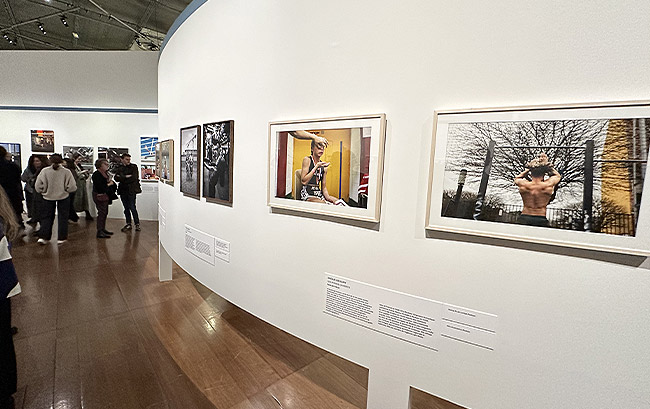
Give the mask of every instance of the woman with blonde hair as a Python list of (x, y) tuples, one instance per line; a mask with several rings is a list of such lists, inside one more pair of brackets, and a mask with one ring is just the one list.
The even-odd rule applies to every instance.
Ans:
[(14, 400), (12, 396), (17, 391), (17, 372), (16, 359), (11, 326), (11, 298), (21, 292), (10, 251), (10, 242), (19, 235), (20, 226), (15, 218), (14, 209), (4, 190), (0, 186), (0, 408), (13, 408)]

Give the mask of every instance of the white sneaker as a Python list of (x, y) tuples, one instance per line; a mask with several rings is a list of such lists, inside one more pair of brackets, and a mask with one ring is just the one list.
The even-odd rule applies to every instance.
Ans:
[(37, 240), (37, 244), (38, 243), (42, 245), (44, 245), (48, 243), (48, 240), (42, 239), (44, 238), (40, 238)]
[(64, 243), (68, 241), (66, 240), (57, 240), (57, 244), (59, 244), (59, 245)]

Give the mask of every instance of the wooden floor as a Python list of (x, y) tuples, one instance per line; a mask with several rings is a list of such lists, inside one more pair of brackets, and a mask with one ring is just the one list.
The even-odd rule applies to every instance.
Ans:
[(411, 387), (410, 390), (410, 402), (409, 409), (467, 409), (453, 403), (436, 396), (427, 393), (418, 389)]
[(41, 246), (29, 237), (14, 246), (13, 256), (24, 293), (13, 299), (13, 324), (20, 329), (15, 338), (19, 375), (19, 392), (15, 395), (17, 408), (94, 409), (166, 408), (273, 409), (353, 409), (366, 407), (368, 370), (326, 352), (283, 332), (221, 299), (176, 267), (173, 281), (160, 283), (157, 278), (158, 243), (156, 222), (143, 222), (143, 232), (121, 233), (119, 220), (109, 220), (107, 228), (116, 232), (114, 237), (106, 240), (95, 240), (94, 222), (82, 221), (70, 227), (69, 241), (59, 246), (52, 244)]

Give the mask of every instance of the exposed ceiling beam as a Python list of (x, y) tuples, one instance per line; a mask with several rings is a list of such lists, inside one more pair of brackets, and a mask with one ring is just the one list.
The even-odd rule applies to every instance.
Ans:
[(100, 6), (95, 0), (87, 0), (94, 5), (109, 17), (115, 20), (121, 24), (125, 27), (132, 31), (139, 37), (143, 37), (151, 40), (151, 38), (147, 35), (132, 27), (117, 17), (111, 14)]
[[(16, 24), (16, 19), (12, 8), (11, 5), (8, 0), (3, 0), (4, 5), (6, 10), (9, 15), (12, 24)], [(20, 36), (21, 34), (19, 29), (15, 29), (15, 34), (18, 36), (17, 41), (18, 45), (23, 49), (25, 49), (25, 46), (23, 41), (21, 37)]]
[(13, 25), (6, 28), (0, 29), (0, 34), (7, 31), (14, 30), (18, 27), (32, 23), (38, 22), (42, 20), (45, 20), (49, 18), (61, 15), (65, 13), (70, 13), (79, 10), (79, 7), (69, 9), (60, 11), (60, 12), (53, 13), (35, 18), (25, 21), (13, 24)]
[[(86, 7), (76, 6), (79, 7), (79, 12), (74, 14), (74, 15), (85, 19), (117, 28), (124, 30), (126, 30), (126, 28), (120, 24), (114, 23), (110, 19), (103, 19), (100, 17), (106, 17), (104, 14), (85, 8)], [(29, 3), (36, 4), (54, 9), (62, 12), (65, 10), (51, 4), (46, 4), (41, 1), (37, 0), (24, 0)], [(65, 5), (69, 7), (75, 6), (74, 4), (62, 1), (57, 2)], [(135, 23), (129, 23), (132, 24), (135, 26)]]
[[(149, 0), (146, 8), (144, 13), (140, 18), (136, 26), (138, 32), (141, 32), (143, 27), (147, 22), (154, 11), (158, 0)], [(129, 48), (133, 43), (133, 39), (129, 39), (129, 43), (125, 44), (125, 48)], [(135, 38), (140, 37), (137, 34)]]

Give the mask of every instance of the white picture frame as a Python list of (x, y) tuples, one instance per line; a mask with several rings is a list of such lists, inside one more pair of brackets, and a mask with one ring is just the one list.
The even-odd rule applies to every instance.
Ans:
[[(650, 101), (625, 102), (435, 111), (430, 165), (427, 218), (425, 228), (431, 230), (584, 249), (646, 256), (650, 255), (650, 188), (647, 165), (650, 122)], [(508, 167), (525, 168), (524, 161), (535, 159), (535, 152), (547, 151), (559, 174), (562, 167), (567, 169), (551, 199), (558, 201), (557, 206), (572, 206), (557, 213), (552, 202), (544, 207), (550, 227), (531, 226), (512, 222), (517, 213), (513, 206), (519, 201), (519, 213), (535, 211), (535, 205), (525, 209), (520, 188), (512, 178), (508, 188)], [(481, 197), (481, 185), (485, 169), (490, 169), (485, 197)], [(582, 204), (577, 213), (569, 213), (579, 207), (580, 167), (582, 165)], [(459, 168), (464, 163), (468, 175), (462, 184)], [(477, 159), (481, 148), (485, 148), (483, 169)], [(588, 165), (589, 143), (593, 145), (592, 166)], [(592, 188), (588, 187), (589, 173), (586, 169), (593, 169)], [(591, 209), (586, 195), (591, 190)], [(469, 219), (467, 208), (474, 202)], [(489, 149), (493, 153), (491, 160), (487, 159)], [(489, 140), (493, 141), (493, 149), (489, 147)]]
[[(383, 159), (386, 125), (385, 114), (329, 118), (270, 122), (269, 127), (269, 165), (267, 198), (269, 207), (370, 222), (380, 222), (381, 195), (383, 172)], [(296, 172), (301, 170), (300, 163), (314, 154), (304, 156), (304, 152), (309, 153), (310, 140), (301, 140), (296, 137), (288, 136), (297, 131), (307, 131), (312, 134), (318, 134), (330, 141), (323, 154), (323, 161), (328, 161), (327, 186), (336, 181), (337, 189), (327, 188), (330, 198), (339, 199), (337, 205), (300, 200), (299, 193), (303, 190), (295, 188), (299, 180)]]

